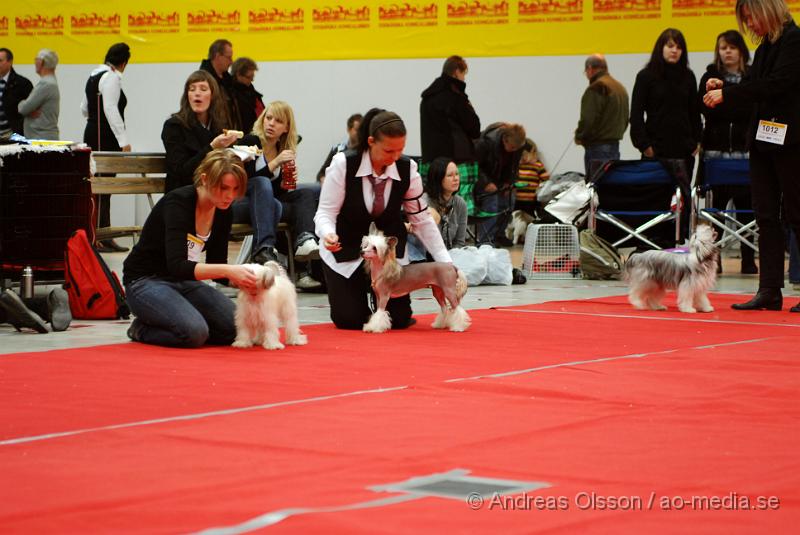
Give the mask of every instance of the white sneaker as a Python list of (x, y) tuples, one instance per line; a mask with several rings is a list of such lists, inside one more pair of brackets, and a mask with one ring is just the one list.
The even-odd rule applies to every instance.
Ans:
[(314, 278), (307, 274), (301, 274), (301, 275), (295, 284), (296, 288), (300, 289), (307, 290), (319, 289), (323, 285), (318, 281), (314, 279)]
[(316, 260), (320, 258), (319, 253), (319, 247), (317, 243), (312, 237), (308, 239), (298, 246), (295, 252), (295, 260), (298, 261), (303, 262), (311, 260)]

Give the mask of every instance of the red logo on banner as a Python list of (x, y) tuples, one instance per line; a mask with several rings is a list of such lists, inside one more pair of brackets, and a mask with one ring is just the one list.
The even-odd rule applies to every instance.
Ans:
[(229, 12), (213, 10), (202, 10), (195, 12), (187, 12), (188, 32), (194, 32), (229, 31), (238, 31), (240, 23), (240, 12), (236, 10)]
[(248, 20), (250, 24), (266, 24), (289, 23), (302, 23), (304, 16), (303, 8), (299, 8), (293, 11), (289, 10), (280, 10), (276, 8), (263, 8), (258, 11), (249, 11), (249, 16)]
[(415, 20), (425, 20), (436, 19), (438, 14), (438, 7), (435, 3), (416, 5), (407, 3), (401, 5), (395, 4), (383, 5), (379, 6), (379, 20), (394, 20), (398, 19)]
[(64, 23), (64, 17), (61, 15), (45, 16), (38, 15), (29, 15), (21, 17), (15, 17), (15, 24), (17, 31), (17, 35), (63, 35)]
[(563, 15), (564, 14), (582, 14), (583, 10), (583, 0), (543, 0), (541, 1), (535, 0), (530, 2), (526, 2), (520, 1), (518, 5), (518, 9), (520, 17), (527, 16), (535, 16), (555, 14)]
[(661, 0), (593, 0), (594, 20), (631, 19), (639, 19), (660, 18), (661, 14)]
[(454, 3), (448, 3), (447, 8), (448, 25), (489, 24), (507, 24), (508, 20), (509, 6), (507, 1), (497, 2), (483, 2), (475, 0), (473, 1), (465, 1)]
[(175, 33), (179, 31), (180, 21), (180, 16), (178, 12), (158, 12), (154, 11), (144, 12), (141, 11), (136, 13), (130, 13), (128, 16), (128, 27), (135, 33)]
[(9, 25), (9, 21), (8, 17), (4, 16), (0, 17), (0, 35), (4, 35), (2, 36), (8, 35)]
[(328, 7), (317, 9), (313, 9), (312, 16), (313, 23), (351, 22), (368, 22), (370, 13), (369, 6), (365, 6), (350, 8), (346, 8), (340, 5), (333, 7)]
[(118, 34), (120, 31), (120, 24), (121, 18), (119, 14), (100, 15), (94, 12), (89, 14), (83, 13), (76, 16), (70, 16), (71, 22), (72, 33), (77, 35), (84, 34)]

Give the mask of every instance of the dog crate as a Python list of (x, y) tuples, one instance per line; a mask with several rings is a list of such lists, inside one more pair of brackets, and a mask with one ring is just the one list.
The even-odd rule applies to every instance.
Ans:
[(531, 224), (527, 226), (523, 256), (523, 272), (528, 279), (572, 279), (581, 277), (580, 266), (580, 244), (577, 228), (571, 225), (559, 224)]

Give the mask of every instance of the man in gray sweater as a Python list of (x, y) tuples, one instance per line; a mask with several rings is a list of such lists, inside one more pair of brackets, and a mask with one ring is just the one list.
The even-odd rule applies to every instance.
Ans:
[(40, 80), (26, 99), (21, 101), (18, 106), (18, 111), (24, 118), (24, 135), (29, 139), (59, 140), (59, 134), (58, 122), (60, 107), (60, 94), (55, 74), (55, 70), (58, 63), (58, 57), (56, 53), (48, 49), (42, 49), (37, 54), (35, 61), (36, 73), (40, 76)]

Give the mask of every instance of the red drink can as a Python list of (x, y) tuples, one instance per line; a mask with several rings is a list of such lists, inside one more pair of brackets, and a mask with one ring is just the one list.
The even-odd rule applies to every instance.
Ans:
[(295, 161), (291, 160), (282, 164), (281, 171), (281, 181), (280, 185), (283, 190), (292, 190), (296, 189), (297, 181)]

